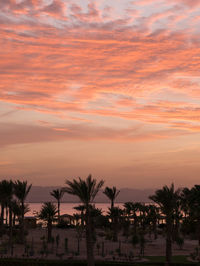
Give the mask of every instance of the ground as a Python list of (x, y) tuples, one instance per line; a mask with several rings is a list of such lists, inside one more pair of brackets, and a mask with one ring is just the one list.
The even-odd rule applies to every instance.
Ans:
[[(80, 254), (77, 253), (78, 249), (78, 244), (77, 231), (74, 229), (62, 229), (54, 228), (52, 232), (54, 240), (52, 243), (48, 244), (48, 253), (47, 258), (52, 259), (57, 259), (61, 258), (66, 259), (70, 258), (79, 259), (86, 259), (86, 247), (84, 233), (80, 244)], [(98, 231), (97, 234), (97, 238), (94, 251), (95, 253), (95, 258), (101, 260), (120, 260), (122, 261), (132, 259), (134, 255), (134, 260), (139, 256), (140, 248), (139, 246), (133, 247), (129, 239), (121, 235), (119, 237), (119, 242), (113, 242), (109, 240), (105, 240), (105, 238), (100, 236), (102, 232)], [(15, 244), (13, 251), (13, 256), (16, 257), (26, 256), (27, 253), (33, 257), (38, 257), (36, 258), (46, 257), (44, 239), (46, 238), (46, 233), (47, 233), (45, 228), (38, 228), (34, 229), (29, 229), (29, 233), (27, 237), (27, 249), (23, 245)], [(145, 245), (144, 253), (145, 257), (148, 256), (165, 256), (165, 240), (162, 235), (158, 235), (158, 237), (155, 241), (153, 238), (147, 238), (147, 241)], [(185, 239), (183, 248), (181, 249), (175, 244), (173, 244), (173, 255), (177, 256), (182, 255), (188, 256), (193, 252), (197, 246), (197, 240)], [(59, 234), (59, 244), (57, 249), (56, 245), (56, 238)], [(0, 242), (5, 242), (5, 238)], [(68, 242), (66, 246), (66, 241)]]

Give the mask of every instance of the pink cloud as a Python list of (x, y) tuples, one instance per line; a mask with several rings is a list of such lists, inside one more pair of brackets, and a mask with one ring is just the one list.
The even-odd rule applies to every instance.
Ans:
[(59, 0), (54, 0), (52, 3), (46, 6), (41, 10), (40, 11), (59, 18), (59, 17), (63, 17), (65, 14), (65, 9), (66, 7), (63, 1)]
[[(192, 103), (183, 108), (175, 101), (153, 101), (152, 94), (156, 97), (156, 91), (162, 88), (169, 88), (173, 91), (182, 91), (193, 102), (199, 95), (199, 81), (194, 81), (194, 77), (198, 76), (200, 64), (198, 36), (191, 32), (188, 21), (188, 29), (178, 30), (174, 27), (170, 28), (170, 21), (176, 22), (183, 18), (177, 5), (173, 12), (171, 4), (165, 12), (157, 12), (146, 17), (141, 17), (137, 26), (130, 24), (130, 18), (126, 16), (114, 19), (108, 17), (105, 22), (103, 18), (104, 11), (100, 9), (96, 2), (89, 2), (86, 9), (76, 4), (72, 4), (67, 10), (71, 13), (69, 20), (60, 22), (63, 17), (65, 6), (63, 1), (57, 0), (42, 8), (38, 1), (22, 1), (17, 7), (15, 2), (10, 2), (6, 5), (2, 4), (1, 8), (7, 8), (6, 15), (0, 17), (1, 24), (0, 35), (1, 56), (0, 67), (1, 71), (0, 98), (2, 102), (13, 104), (20, 109), (55, 115), (87, 123), (90, 119), (83, 116), (94, 116), (103, 118), (114, 117), (126, 120), (137, 120), (147, 123), (162, 124), (162, 120), (168, 128), (178, 120), (185, 120), (187, 124), (198, 120), (199, 111)], [(166, 28), (154, 32), (150, 29), (154, 23), (167, 18)], [(53, 19), (54, 23), (50, 24), (46, 21), (41, 20), (41, 15), (45, 12)], [(27, 10), (29, 17), (23, 14), (15, 14), (17, 10)], [(108, 100), (109, 108), (102, 105), (103, 99)], [(80, 85), (75, 91), (71, 85), (78, 82)], [(116, 95), (116, 98), (106, 98), (109, 93)], [(149, 105), (145, 102), (149, 96)], [(92, 101), (96, 103), (91, 106)], [(111, 8), (106, 11), (111, 12)]]
[(191, 8), (197, 7), (200, 6), (200, 2), (197, 0), (176, 0), (177, 3), (183, 4)]
[(83, 22), (97, 22), (101, 21), (100, 15), (101, 13), (98, 9), (95, 3), (96, 2), (89, 2), (87, 8), (88, 8), (87, 12), (83, 12), (82, 8), (78, 5), (76, 4), (72, 4), (71, 7), (71, 11), (73, 16), (77, 19)]

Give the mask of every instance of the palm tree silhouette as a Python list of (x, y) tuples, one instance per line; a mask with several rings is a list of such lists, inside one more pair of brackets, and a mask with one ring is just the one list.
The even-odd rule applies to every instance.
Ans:
[(3, 195), (4, 193), (5, 198), (5, 202), (8, 207), (9, 211), (9, 244), (10, 252), (12, 253), (13, 231), (12, 214), (12, 206), (13, 190), (13, 184), (12, 180), (3, 180), (4, 191)]
[(73, 179), (73, 181), (66, 180), (67, 187), (66, 187), (62, 190), (70, 194), (75, 195), (78, 197), (85, 207), (86, 211), (85, 213), (86, 233), (86, 238), (87, 256), (87, 260), (88, 266), (94, 266), (94, 251), (93, 253), (94, 246), (94, 242), (92, 228), (91, 204), (102, 186), (103, 186), (104, 182), (103, 180), (97, 181), (96, 179), (92, 179), (92, 178), (91, 174), (85, 179), (87, 180), (84, 180), (79, 177), (76, 181), (76, 179)]
[(14, 184), (14, 193), (18, 200), (19, 200), (21, 209), (21, 222), (20, 220), (21, 226), (21, 239), (23, 243), (24, 241), (24, 224), (25, 206), (25, 201), (27, 197), (29, 192), (30, 192), (32, 185), (33, 184), (28, 185), (27, 181), (23, 181), (17, 180)]
[(61, 200), (63, 196), (64, 192), (63, 193), (62, 189), (57, 189), (53, 190), (51, 193), (50, 191), (51, 196), (53, 196), (57, 201), (57, 205), (58, 207), (57, 206), (58, 210), (58, 224), (60, 221), (60, 206)]
[(174, 188), (174, 184), (172, 183), (170, 187), (166, 186), (165, 186), (161, 189), (156, 190), (154, 195), (150, 196), (149, 198), (159, 205), (162, 212), (165, 216), (166, 222), (166, 260), (168, 266), (171, 263), (172, 259), (172, 236), (173, 222), (173, 218), (175, 210), (176, 210), (177, 202), (179, 199), (180, 190), (179, 189), (175, 191)]
[(80, 215), (81, 221), (81, 225), (83, 228), (84, 224), (84, 217), (85, 213), (84, 215), (85, 207), (84, 205), (77, 205), (79, 206), (75, 206), (74, 209), (81, 212)]
[[(17, 216), (18, 221), (20, 221), (22, 213), (22, 209), (20, 204), (19, 201), (18, 201), (15, 199), (13, 199), (11, 203), (12, 205), (13, 221), (13, 227), (15, 226), (16, 218)], [(24, 214), (25, 214), (30, 211), (29, 204), (25, 204), (24, 207)]]
[(149, 232), (151, 236), (151, 233), (152, 231), (154, 235), (154, 239), (157, 239), (157, 224), (159, 220), (160, 216), (159, 212), (159, 208), (156, 206), (151, 204), (147, 206), (147, 217), (150, 229)]
[(200, 246), (200, 185), (196, 185), (190, 189), (186, 188), (185, 187), (182, 191), (181, 197), (182, 201), (182, 205), (184, 205), (184, 209), (185, 213), (189, 214), (188, 218), (189, 218), (191, 222), (193, 222), (196, 228), (197, 237), (199, 246)]
[(43, 220), (47, 222), (47, 241), (50, 242), (51, 242), (52, 236), (52, 224), (55, 219), (55, 217), (57, 213), (57, 209), (55, 205), (53, 203), (49, 202), (44, 202), (42, 206), (40, 211), (38, 215), (39, 219)]
[(4, 224), (4, 215), (5, 209), (7, 206), (7, 190), (9, 185), (9, 181), (5, 180), (2, 180), (0, 183), (0, 194), (1, 210), (1, 217), (0, 221), (2, 222), (0, 222), (1, 228)]
[(122, 219), (123, 211), (123, 210), (118, 207), (112, 207), (114, 208), (109, 208), (108, 213), (108, 214), (112, 220), (111, 227), (112, 225), (113, 236), (113, 240), (114, 242), (118, 241), (118, 234), (120, 230), (120, 227), (122, 223), (123, 217)]
[(138, 217), (137, 213), (140, 209), (141, 205), (142, 204), (138, 202), (132, 203), (134, 202), (126, 202), (124, 203), (125, 211), (126, 215), (128, 215), (128, 218), (131, 219), (131, 223), (133, 220), (133, 231), (134, 237), (137, 233), (137, 231), (139, 224), (139, 215)]
[(111, 209), (114, 208), (114, 202), (118, 195), (119, 195), (120, 191), (121, 190), (117, 190), (115, 186), (111, 188), (110, 187), (106, 187), (103, 193), (110, 199), (111, 203)]
[(13, 199), (11, 203), (12, 207), (12, 211), (13, 215), (12, 221), (13, 223), (13, 227), (15, 227), (16, 218), (17, 216), (19, 221), (21, 217), (21, 208), (18, 201), (14, 199), (14, 201)]

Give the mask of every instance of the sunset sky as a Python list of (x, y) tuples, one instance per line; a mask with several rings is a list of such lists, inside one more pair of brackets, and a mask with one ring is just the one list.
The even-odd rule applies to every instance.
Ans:
[(67, 178), (85, 177), (90, 173), (96, 178), (103, 178), (109, 186), (140, 188), (156, 188), (174, 182), (176, 186), (191, 186), (200, 182), (200, 4), (200, 0), (42, 0), (0, 0), (0, 178), (23, 178), (36, 185), (51, 185), (62, 186)]

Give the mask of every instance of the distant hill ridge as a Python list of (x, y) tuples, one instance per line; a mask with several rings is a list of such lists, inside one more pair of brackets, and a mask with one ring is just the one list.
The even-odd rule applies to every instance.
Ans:
[[(120, 191), (119, 195), (116, 200), (116, 202), (120, 202), (123, 203), (129, 201), (133, 201), (133, 202), (137, 201), (142, 202), (150, 202), (149, 198), (148, 197), (153, 194), (154, 194), (155, 190), (156, 189), (144, 189), (144, 190), (128, 188), (121, 188)], [(37, 186), (33, 186), (27, 198), (27, 202), (33, 203), (38, 203), (48, 201), (54, 201), (54, 199), (50, 194), (50, 192), (54, 189), (60, 188), (62, 187), (48, 186), (50, 187)], [(62, 199), (62, 202), (79, 202), (78, 198), (72, 195), (65, 193)], [(107, 197), (100, 191), (95, 199), (95, 202), (104, 203), (108, 203), (109, 201)]]

